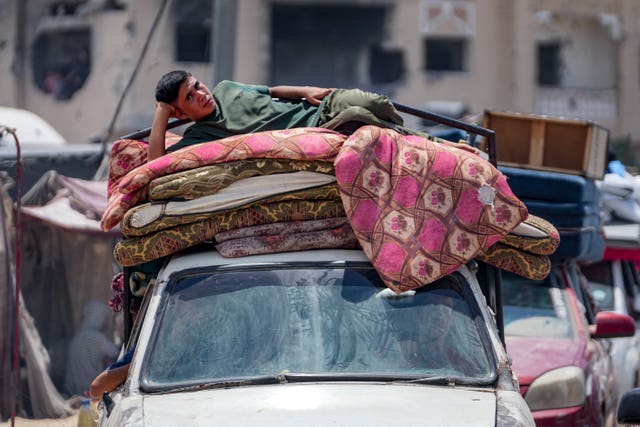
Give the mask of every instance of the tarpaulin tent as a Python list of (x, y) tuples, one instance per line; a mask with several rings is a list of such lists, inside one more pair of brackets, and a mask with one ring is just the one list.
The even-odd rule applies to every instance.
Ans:
[[(68, 415), (65, 401), (58, 392), (64, 375), (67, 346), (81, 320), (82, 308), (86, 302), (95, 300), (107, 303), (111, 296), (110, 281), (117, 268), (113, 262), (112, 249), (119, 236), (118, 230), (108, 233), (100, 230), (98, 222), (106, 203), (106, 182), (92, 181), (66, 177), (50, 170), (22, 197), (21, 287), (24, 304), (21, 309), (21, 356), (26, 365), (28, 382), (21, 385), (28, 390), (21, 390), (19, 404), (23, 415), (33, 417), (58, 417)], [(11, 340), (3, 336), (0, 390), (7, 390), (11, 375), (6, 375), (6, 355), (10, 353)], [(1, 295), (4, 301), (12, 301), (13, 282), (8, 271), (2, 271)], [(0, 319), (4, 324), (13, 314), (12, 304), (3, 304)], [(3, 417), (8, 415), (9, 403), (4, 400), (10, 394), (2, 392), (1, 408)], [(11, 234), (15, 226), (7, 223), (3, 229), (4, 235)], [(5, 247), (5, 270), (11, 263), (6, 255), (13, 250)], [(11, 206), (11, 201), (5, 190), (2, 204)], [(50, 383), (48, 388), (41, 382)], [(8, 326), (2, 332), (11, 330)]]

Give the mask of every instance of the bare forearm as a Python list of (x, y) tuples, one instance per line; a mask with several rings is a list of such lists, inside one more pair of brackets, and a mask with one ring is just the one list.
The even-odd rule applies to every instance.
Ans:
[(310, 103), (314, 105), (319, 105), (324, 97), (333, 91), (334, 89), (309, 86), (274, 86), (269, 89), (271, 97), (293, 100), (300, 100), (304, 98)]
[(168, 125), (168, 121), (170, 117), (170, 112), (160, 108), (156, 108), (156, 110), (149, 138), (149, 142), (148, 161), (151, 161), (165, 154), (165, 138)]
[(104, 391), (111, 392), (126, 380), (128, 374), (129, 366), (128, 364), (109, 370), (105, 370), (96, 377), (91, 384), (90, 391), (90, 397), (95, 400), (100, 399)]
[(275, 86), (270, 88), (270, 95), (275, 98), (280, 98), (294, 100), (300, 100), (303, 96), (303, 87), (299, 86)]

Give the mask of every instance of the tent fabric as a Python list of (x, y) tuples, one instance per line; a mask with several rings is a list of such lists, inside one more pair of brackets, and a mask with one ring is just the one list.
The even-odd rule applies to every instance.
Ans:
[[(107, 188), (107, 181), (89, 181), (81, 179), (63, 176), (54, 171), (49, 171), (41, 177), (36, 184), (22, 198), (23, 212), (45, 221), (50, 221), (54, 224), (70, 229), (77, 229), (101, 231), (92, 224), (99, 220), (106, 208), (107, 200), (105, 196)], [(59, 218), (65, 215), (72, 215), (71, 219)]]
[(14, 389), (10, 380), (12, 373), (13, 345), (13, 334), (14, 302), (15, 298), (13, 290), (13, 285), (15, 281), (15, 275), (12, 242), (12, 237), (10, 231), (15, 229), (12, 216), (11, 200), (6, 189), (14, 182), (7, 176), (6, 172), (1, 172), (0, 177), (0, 221), (3, 225), (0, 232), (0, 300), (7, 303), (0, 305), (0, 343), (4, 343), (0, 349), (0, 417), (7, 418), (11, 412), (11, 396)]
[(32, 317), (28, 312), (21, 298), (20, 317), (20, 331), (27, 371), (27, 380), (33, 418), (59, 418), (71, 415), (73, 411), (70, 405), (58, 391), (48, 374), (48, 370), (50, 362), (49, 355), (43, 345)]
[[(27, 377), (22, 396), (27, 396), (21, 411), (21, 416), (55, 418), (69, 415), (65, 399), (72, 396), (59, 395), (64, 377), (67, 347), (81, 320), (81, 309), (87, 301), (96, 300), (107, 303), (112, 294), (109, 285), (113, 274), (120, 269), (113, 261), (111, 254), (119, 235), (116, 231), (106, 233), (100, 230), (98, 221), (106, 204), (106, 182), (97, 182), (71, 178), (49, 171), (23, 196), (21, 253), (21, 287), (24, 304), (21, 310), (21, 356), (26, 367)], [(11, 376), (5, 375), (4, 363), (0, 363), (2, 374), (0, 378), (0, 400), (3, 417), (7, 408), (5, 397)], [(9, 294), (14, 282), (3, 275), (2, 295)], [(2, 362), (9, 350), (11, 340), (2, 336)], [(0, 319), (4, 322), (11, 304), (5, 304)], [(114, 336), (115, 321), (112, 317), (108, 330), (109, 336)], [(12, 233), (15, 227), (5, 222), (4, 234)], [(2, 198), (3, 204), (13, 205), (11, 197), (5, 194)]]

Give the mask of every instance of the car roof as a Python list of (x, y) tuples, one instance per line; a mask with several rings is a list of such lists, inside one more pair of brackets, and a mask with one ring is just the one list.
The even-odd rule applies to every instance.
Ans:
[[(19, 141), (20, 145), (33, 145), (60, 146), (68, 143), (45, 119), (30, 111), (16, 108), (6, 107), (0, 107), (0, 125), (15, 128)], [(13, 139), (10, 135), (0, 136), (0, 147), (8, 146), (13, 147), (14, 143)]]
[(171, 259), (163, 270), (162, 275), (167, 276), (173, 273), (189, 269), (216, 266), (223, 267), (227, 267), (243, 265), (254, 265), (274, 263), (283, 263), (319, 261), (326, 262), (370, 262), (362, 250), (338, 249), (319, 249), (287, 252), (229, 258), (221, 256), (215, 249), (210, 248), (191, 251), (186, 251), (178, 254)]

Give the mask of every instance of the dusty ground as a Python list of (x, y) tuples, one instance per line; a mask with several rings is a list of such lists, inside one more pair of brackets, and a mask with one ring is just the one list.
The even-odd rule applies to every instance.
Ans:
[[(78, 419), (77, 413), (69, 417), (57, 419), (28, 419), (16, 417), (15, 422), (15, 427), (77, 427)], [(11, 427), (11, 420), (9, 419), (8, 421), (0, 422), (0, 427)]]

